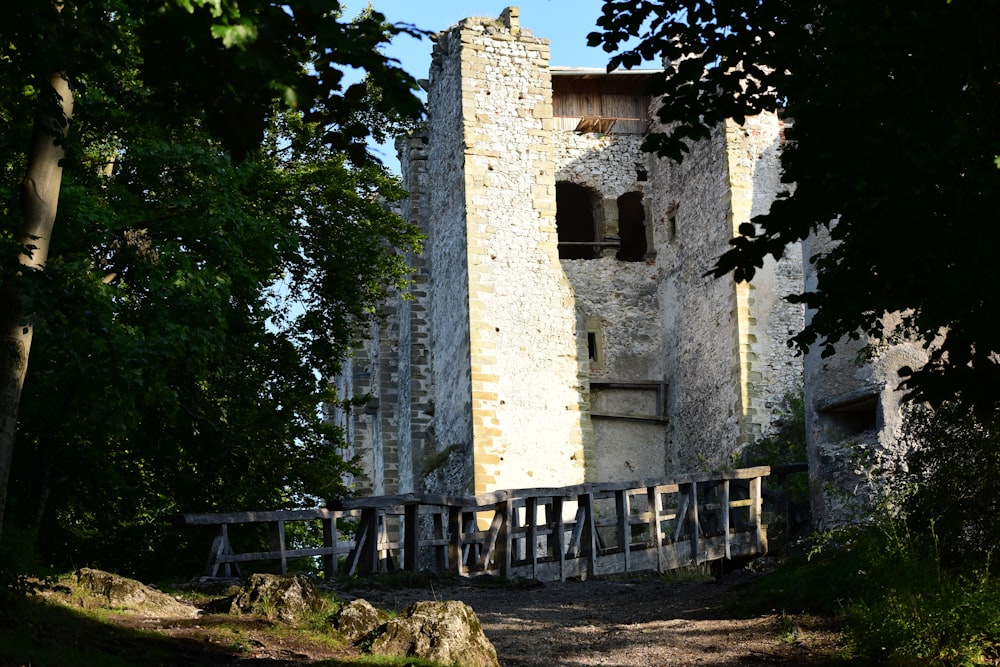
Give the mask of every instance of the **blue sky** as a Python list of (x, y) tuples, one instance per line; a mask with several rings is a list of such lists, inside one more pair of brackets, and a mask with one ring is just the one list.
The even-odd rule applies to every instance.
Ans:
[[(521, 26), (532, 31), (536, 37), (541, 37), (551, 40), (551, 63), (556, 66), (573, 66), (604, 67), (608, 61), (607, 55), (600, 49), (586, 47), (586, 35), (594, 29), (603, 4), (602, 0), (485, 0), (371, 0), (374, 8), (385, 15), (389, 21), (415, 24), (419, 28), (437, 32), (444, 29), (469, 16), (498, 17), (505, 7), (512, 5), (519, 6)], [(418, 78), (426, 78), (429, 66), (430, 42), (402, 38), (387, 50), (388, 55), (399, 59), (405, 69)], [(367, 4), (366, 0), (345, 0), (345, 17), (355, 15)]]
[[(434, 32), (442, 30), (469, 16), (498, 17), (506, 6), (519, 6), (521, 27), (532, 31), (535, 36), (550, 39), (550, 62), (554, 66), (603, 68), (610, 57), (602, 49), (586, 47), (586, 35), (596, 28), (596, 19), (601, 13), (604, 0), (522, 0), (518, 2), (510, 0), (372, 0), (373, 7), (395, 23), (409, 23)], [(417, 79), (427, 78), (430, 62), (431, 43), (427, 39), (421, 40), (400, 36), (386, 50), (386, 54), (400, 61), (401, 66)], [(368, 0), (344, 0), (344, 17), (354, 16), (366, 6)], [(376, 148), (376, 152), (391, 169), (398, 170), (392, 148)]]

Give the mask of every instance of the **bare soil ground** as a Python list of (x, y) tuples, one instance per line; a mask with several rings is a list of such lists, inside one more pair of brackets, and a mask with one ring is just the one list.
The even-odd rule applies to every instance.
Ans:
[[(340, 599), (363, 598), (380, 608), (401, 612), (416, 600), (462, 600), (472, 607), (497, 650), (502, 667), (580, 667), (598, 665), (617, 667), (656, 667), (668, 665), (697, 665), (707, 667), (746, 665), (836, 665), (840, 638), (828, 619), (806, 616), (787, 617), (779, 611), (749, 618), (730, 609), (734, 586), (754, 575), (743, 572), (712, 582), (669, 582), (653, 577), (625, 581), (597, 580), (569, 582), (492, 585), (462, 581), (432, 582), (409, 588), (391, 589), (360, 585), (335, 591)], [(266, 665), (273, 667), (318, 664), (330, 665), (351, 664), (359, 652), (354, 647), (325, 644), (268, 619), (207, 613), (193, 619), (142, 618), (130, 615), (112, 615), (112, 622), (121, 626), (152, 631), (173, 641), (170, 648), (179, 665)], [(148, 647), (126, 637), (112, 637), (117, 653), (138, 656)], [(145, 664), (164, 664), (153, 659)]]
[(733, 586), (753, 574), (735, 573), (719, 581), (692, 583), (671, 583), (652, 577), (629, 581), (597, 580), (495, 587), (467, 584), (389, 591), (354, 591), (354, 595), (389, 610), (402, 610), (414, 601), (426, 599), (457, 599), (468, 603), (478, 615), (488, 636), (495, 645), (503, 667), (580, 667), (598, 665), (618, 667), (644, 667), (670, 665), (730, 666), (743, 665), (828, 665), (834, 662), (840, 639), (828, 619), (804, 616), (787, 617), (779, 610), (763, 616), (743, 618), (729, 610), (725, 602), (731, 599)]

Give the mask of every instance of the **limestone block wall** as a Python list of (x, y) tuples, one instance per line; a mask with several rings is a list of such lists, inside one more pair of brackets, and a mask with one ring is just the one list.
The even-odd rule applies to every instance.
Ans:
[(348, 454), (360, 464), (361, 474), (353, 480), (356, 488), (365, 495), (386, 494), (385, 477), (386, 464), (382, 429), (383, 421), (380, 414), (378, 394), (382, 384), (381, 343), (378, 325), (373, 322), (369, 329), (369, 335), (355, 344), (352, 361), (345, 369), (349, 375), (341, 381), (345, 389), (345, 397), (371, 395), (372, 399), (367, 405), (354, 408), (351, 428), (348, 433)]
[[(583, 385), (586, 369), (579, 363), (573, 290), (559, 264), (556, 244), (551, 87), (548, 66), (548, 43), (521, 30), (514, 7), (497, 20), (468, 18), (438, 37), (431, 80), (431, 176), (437, 187), (431, 202), (434, 302), (436, 414), (447, 420), (437, 424), (440, 445), (471, 443), (474, 491), (578, 483), (584, 480), (584, 449), (590, 436)], [(449, 284), (468, 295), (465, 305), (458, 294), (437, 297)], [(471, 423), (464, 427), (460, 410), (465, 404)]]
[[(588, 452), (588, 479), (628, 481), (638, 477), (662, 475), (667, 473), (666, 421), (639, 418), (663, 414), (662, 396), (654, 386), (639, 388), (636, 383), (664, 381), (662, 340), (659, 334), (659, 304), (655, 280), (658, 272), (654, 262), (625, 262), (615, 259), (613, 250), (597, 260), (562, 260), (562, 266), (574, 288), (578, 316), (583, 322), (577, 333), (583, 340), (588, 333), (595, 335), (599, 358), (589, 362), (591, 420), (594, 432), (593, 452)], [(642, 136), (556, 131), (554, 135), (556, 179), (588, 187), (601, 203), (605, 236), (617, 236), (617, 198), (628, 192), (644, 192), (649, 182), (639, 180), (638, 164), (645, 165), (650, 158), (641, 151)]]
[[(433, 270), (430, 283), (435, 296), (430, 304), (430, 325), (434, 335), (432, 383), (434, 388), (435, 426), (438, 447), (443, 449), (455, 445), (463, 447), (468, 469), (472, 466), (471, 370), (467, 248), (463, 138), (462, 64), (455, 54), (461, 47), (461, 35), (446, 32), (438, 37), (434, 50), (430, 75), (432, 84), (428, 93), (428, 109), (433, 121), (429, 124), (428, 179), (435, 186), (429, 201), (428, 219), (434, 223), (427, 230), (426, 252)], [(430, 489), (468, 493), (472, 488), (457, 489)]]
[[(786, 344), (789, 337), (802, 329), (804, 316), (802, 307), (787, 302), (784, 297), (801, 291), (803, 276), (801, 244), (792, 244), (779, 262), (770, 257), (757, 272), (752, 282), (736, 285), (742, 413), (741, 435), (745, 443), (774, 432), (773, 420), (778, 417), (786, 394), (798, 394), (802, 386), (802, 362)], [(781, 185), (779, 155), (782, 133), (781, 122), (775, 113), (761, 113), (739, 125), (731, 121), (726, 123), (726, 141), (731, 194), (731, 233), (736, 236), (739, 226), (768, 211)]]
[(642, 135), (620, 134), (579, 133), (557, 129), (553, 134), (556, 180), (570, 182), (585, 186), (599, 193), (605, 198), (614, 199), (627, 192), (641, 189), (644, 182), (637, 182), (637, 164), (645, 164), (650, 160), (649, 156), (641, 151)]
[(656, 249), (658, 298), (662, 306), (659, 330), (664, 352), (664, 371), (670, 382), (667, 402), (670, 419), (668, 431), (668, 466), (673, 473), (724, 466), (741, 440), (742, 405), (736, 289), (732, 279), (713, 279), (703, 275), (725, 249), (732, 233), (730, 180), (725, 129), (720, 127), (709, 139), (694, 145), (681, 166), (669, 161), (656, 161), (651, 165), (652, 195), (651, 211)]
[[(899, 382), (897, 371), (904, 366), (919, 367), (927, 362), (927, 352), (916, 342), (885, 343), (862, 336), (861, 340), (838, 342), (834, 356), (821, 359), (820, 350), (814, 347), (804, 357), (804, 372), (807, 446), (813, 523), (819, 530), (855, 523), (884, 484), (891, 484), (894, 473), (903, 466), (906, 451), (899, 439), (903, 413), (901, 409), (902, 392), (897, 390)], [(807, 258), (827, 251), (833, 246), (828, 234), (824, 230), (807, 239), (803, 249)], [(805, 263), (805, 289), (817, 289), (817, 277), (810, 263)], [(890, 313), (883, 317), (885, 331), (892, 331), (900, 319), (898, 314)], [(806, 312), (807, 322), (814, 313)]]
[[(398, 408), (397, 450), (399, 474), (399, 493), (418, 491), (417, 484), (423, 472), (423, 462), (432, 457), (435, 451), (433, 420), (434, 408), (431, 380), (429, 305), (429, 261), (423, 254), (409, 253), (407, 261), (414, 271), (408, 298), (399, 300), (398, 381)], [(403, 186), (410, 195), (402, 204), (400, 213), (409, 221), (416, 222), (426, 234), (428, 227), (429, 186), (428, 179), (428, 137), (423, 133), (397, 141), (397, 148), (404, 157), (401, 161)]]
[[(424, 257), (415, 257), (414, 299), (388, 307), (385, 326), (362, 351), (355, 384), (378, 389), (378, 413), (357, 419), (356, 449), (370, 459), (367, 486), (373, 493), (424, 490), (457, 494), (682, 473), (727, 465), (743, 443), (772, 430), (775, 408), (801, 385), (801, 363), (784, 344), (789, 334), (801, 328), (802, 312), (782, 299), (803, 279), (795, 247), (786, 260), (766, 264), (752, 287), (704, 277), (740, 224), (767, 210), (777, 189), (781, 124), (773, 115), (750, 119), (742, 126), (728, 123), (693, 148), (681, 166), (641, 152), (642, 136), (555, 130), (548, 42), (521, 28), (516, 7), (496, 18), (468, 18), (437, 35), (428, 87), (428, 131), (399, 143), (404, 183), (411, 194), (402, 211), (427, 234)], [(618, 237), (617, 197), (639, 191), (645, 212), (647, 251), (642, 261), (620, 262), (611, 248), (592, 260), (559, 260), (555, 192), (557, 180), (584, 186), (594, 195), (602, 240)]]

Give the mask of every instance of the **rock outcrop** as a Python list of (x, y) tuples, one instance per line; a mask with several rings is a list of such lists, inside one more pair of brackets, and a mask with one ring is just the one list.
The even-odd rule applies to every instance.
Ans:
[(236, 595), (230, 606), (230, 614), (257, 614), (294, 624), (305, 616), (319, 611), (325, 603), (318, 594), (312, 580), (304, 574), (298, 573), (284, 576), (267, 574), (252, 574)]
[(357, 599), (340, 608), (333, 618), (333, 627), (351, 642), (358, 642), (375, 630), (387, 620), (388, 614), (379, 612), (376, 608), (364, 599)]
[(147, 586), (138, 581), (96, 569), (82, 568), (75, 573), (78, 590), (83, 605), (124, 610), (146, 617), (179, 618), (192, 618), (198, 616), (199, 610), (191, 605), (183, 603), (168, 595)]
[(419, 657), (443, 664), (467, 667), (499, 667), (496, 650), (484, 633), (478, 617), (469, 606), (459, 601), (426, 602), (416, 602), (401, 616), (390, 620), (380, 627), (370, 646), (371, 653), (379, 655), (410, 657)]

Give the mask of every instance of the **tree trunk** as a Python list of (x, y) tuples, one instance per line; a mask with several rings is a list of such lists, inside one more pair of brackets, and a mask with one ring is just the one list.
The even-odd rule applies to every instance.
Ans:
[[(19, 257), (24, 272), (43, 269), (47, 260), (50, 240), (56, 214), (62, 175), (60, 161), (65, 154), (60, 139), (65, 138), (73, 108), (73, 97), (65, 75), (59, 72), (51, 77), (51, 86), (61, 100), (62, 117), (41, 113), (36, 121), (22, 191), (23, 222), (19, 241), (27, 252)], [(27, 367), (32, 337), (33, 315), (26, 310), (24, 296), (15, 277), (0, 290), (0, 334), (4, 335), (0, 354), (0, 533), (2, 530), (15, 437), (20, 398)]]

